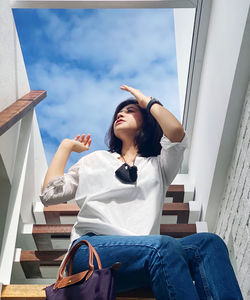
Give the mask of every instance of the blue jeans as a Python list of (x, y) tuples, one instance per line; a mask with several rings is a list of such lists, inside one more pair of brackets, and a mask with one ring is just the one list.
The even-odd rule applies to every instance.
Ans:
[[(229, 258), (228, 250), (224, 242), (218, 235), (211, 233), (199, 233), (178, 239), (169, 236), (159, 235), (138, 236), (102, 235), (96, 235), (93, 233), (88, 233), (72, 243), (72, 245), (78, 241), (84, 239), (88, 240), (95, 248), (100, 257), (103, 269), (118, 261), (123, 264), (115, 273), (115, 286), (116, 292), (126, 291), (142, 287), (151, 287), (156, 299), (157, 300), (223, 300), (243, 300), (239, 286)], [(89, 254), (87, 245), (83, 245), (76, 253), (73, 264), (73, 274), (89, 269), (88, 264)], [(98, 267), (94, 258), (94, 264), (96, 270)]]

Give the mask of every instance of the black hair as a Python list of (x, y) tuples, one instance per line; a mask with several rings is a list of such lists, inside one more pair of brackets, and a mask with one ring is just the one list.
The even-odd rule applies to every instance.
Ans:
[(122, 108), (130, 104), (137, 104), (142, 114), (143, 120), (143, 124), (142, 129), (137, 132), (135, 136), (135, 144), (138, 148), (138, 154), (144, 157), (156, 156), (160, 154), (161, 148), (160, 140), (163, 134), (162, 130), (158, 123), (153, 116), (144, 109), (140, 107), (137, 100), (133, 98), (128, 98), (120, 103), (116, 108), (115, 112), (113, 116), (112, 122), (105, 136), (105, 143), (108, 147), (108, 152), (116, 152), (121, 154), (122, 146), (122, 141), (114, 135), (114, 130), (113, 126), (116, 119), (117, 115)]

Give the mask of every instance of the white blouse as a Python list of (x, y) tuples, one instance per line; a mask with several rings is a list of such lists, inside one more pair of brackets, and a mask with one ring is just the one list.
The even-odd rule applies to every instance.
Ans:
[(40, 199), (45, 206), (52, 205), (68, 201), (74, 199), (79, 206), (80, 210), (72, 230), (70, 242), (89, 232), (92, 232), (99, 235), (141, 235), (160, 234), (160, 222), (165, 194), (168, 187), (177, 175), (183, 159), (183, 154), (188, 145), (188, 137), (185, 131), (185, 135), (181, 142), (171, 142), (164, 134), (160, 141), (162, 148), (159, 156), (149, 157), (143, 157), (138, 155), (134, 163), (139, 171), (136, 183), (123, 184), (116, 176), (115, 171), (124, 163), (117, 158), (121, 155), (116, 152), (112, 153), (105, 150), (98, 150), (84, 156), (75, 164), (64, 175), (53, 178), (48, 184), (43, 193), (40, 194)]

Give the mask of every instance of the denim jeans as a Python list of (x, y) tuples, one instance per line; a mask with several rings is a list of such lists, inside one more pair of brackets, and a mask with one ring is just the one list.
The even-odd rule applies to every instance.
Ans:
[[(103, 269), (108, 267), (118, 261), (123, 265), (114, 273), (116, 293), (142, 287), (151, 287), (156, 299), (157, 300), (223, 300), (243, 300), (239, 286), (229, 258), (228, 250), (224, 242), (218, 235), (211, 233), (199, 233), (178, 239), (169, 236), (159, 235), (137, 236), (103, 235), (96, 235), (93, 233), (88, 233), (72, 243), (72, 245), (78, 241), (84, 239), (88, 240), (95, 248), (100, 257)], [(76, 253), (73, 264), (73, 274), (89, 269), (88, 264), (89, 254), (87, 245), (83, 245)], [(94, 264), (96, 270), (98, 267), (94, 258)]]

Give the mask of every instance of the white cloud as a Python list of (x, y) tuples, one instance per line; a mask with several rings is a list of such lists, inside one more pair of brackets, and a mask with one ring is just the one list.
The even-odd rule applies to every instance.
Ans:
[[(53, 61), (49, 54), (46, 58), (28, 66), (28, 73), (32, 88), (46, 89), (48, 96), (37, 108), (39, 125), (53, 139), (60, 141), (64, 138), (71, 138), (81, 133), (91, 133), (93, 139), (90, 151), (106, 148), (104, 141), (105, 134), (110, 124), (115, 107), (123, 100), (131, 96), (131, 94), (120, 89), (121, 84), (126, 84), (139, 89), (146, 95), (156, 97), (174, 114), (179, 117), (179, 105), (177, 83), (175, 76), (175, 51), (171, 14), (166, 10), (98, 10), (94, 13), (88, 14), (83, 11), (74, 11), (61, 15), (50, 10), (38, 10), (38, 15), (43, 21), (45, 25), (39, 29), (45, 32), (50, 42), (49, 47), (60, 56), (60, 62)], [(56, 148), (52, 141), (45, 142), (45, 148), (48, 153), (47, 158), (49, 163)], [(71, 158), (70, 165), (75, 161)]]
[[(171, 24), (171, 14), (168, 9), (156, 10), (149, 10), (145, 9), (139, 10), (115, 10), (96, 10), (95, 14), (81, 17), (73, 15), (71, 18), (61, 18), (51, 10), (39, 11), (39, 16), (46, 20), (46, 26), (45, 31), (48, 37), (57, 48), (58, 53), (72, 60), (82, 60), (87, 61), (93, 64), (97, 67), (103, 67), (103, 63), (109, 63), (114, 75), (120, 72), (128, 72), (146, 69), (156, 58), (166, 59), (170, 60), (174, 54), (174, 42)], [(113, 68), (112, 64), (116, 64)], [(119, 65), (119, 70), (116, 66)]]

